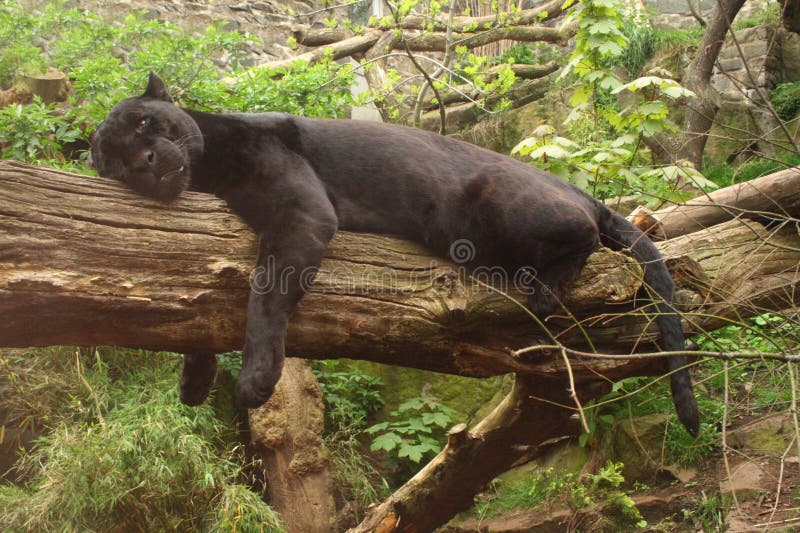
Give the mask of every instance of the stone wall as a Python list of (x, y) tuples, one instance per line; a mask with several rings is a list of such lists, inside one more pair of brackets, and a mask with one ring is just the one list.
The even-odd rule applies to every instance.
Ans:
[[(171, 22), (190, 32), (201, 30), (213, 23), (221, 23), (224, 29), (247, 32), (258, 37), (263, 42), (251, 44), (245, 65), (249, 66), (290, 57), (298, 53), (287, 46), (287, 40), (292, 34), (292, 29), (296, 24), (316, 22), (326, 14), (314, 12), (323, 7), (324, 0), (293, 0), (289, 2), (280, 2), (276, 0), (242, 1), (198, 1), (182, 2), (178, 0), (70, 0), (65, 6), (89, 10), (108, 20), (117, 19), (133, 11), (143, 11), (147, 19), (157, 19)], [(42, 2), (30, 0), (26, 4), (33, 8)]]
[[(717, 0), (635, 0), (634, 3), (651, 15), (654, 26), (658, 28), (680, 28), (684, 29), (696, 26), (698, 22), (693, 11), (706, 21), (716, 5)], [(739, 18), (751, 17), (765, 8), (770, 0), (748, 0), (739, 14)]]

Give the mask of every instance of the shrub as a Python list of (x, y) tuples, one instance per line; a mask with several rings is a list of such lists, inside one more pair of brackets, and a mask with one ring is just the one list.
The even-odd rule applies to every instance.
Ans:
[(778, 84), (769, 96), (773, 106), (781, 119), (788, 121), (796, 117), (800, 109), (800, 82)]

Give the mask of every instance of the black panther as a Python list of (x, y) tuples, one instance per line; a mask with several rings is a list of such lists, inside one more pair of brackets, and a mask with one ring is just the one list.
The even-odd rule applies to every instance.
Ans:
[[(311, 119), (280, 113), (248, 114), (214, 114), (179, 108), (173, 102), (163, 81), (152, 72), (144, 94), (118, 102), (93, 135), (91, 157), (100, 175), (122, 180), (139, 193), (169, 203), (187, 189), (212, 193), (221, 198), (259, 234), (258, 265), (284, 276), (283, 290), (250, 291), (242, 371), (237, 384), (237, 400), (242, 407), (258, 407), (270, 397), (281, 374), (284, 358), (284, 339), (289, 317), (303, 293), (300, 272), (318, 266), (332, 237), (338, 229), (401, 235), (446, 254), (453, 243), (465, 238), (472, 243), (475, 265), (502, 266), (509, 272), (524, 268), (535, 274), (536, 285), (527, 304), (538, 317), (554, 313), (590, 255), (601, 243), (615, 250), (628, 249), (644, 267), (644, 278), (653, 295), (663, 349), (684, 351), (684, 337), (679, 317), (672, 306), (673, 282), (656, 247), (639, 229), (572, 185), (555, 176), (503, 155), (446, 137), (409, 127), (359, 121)], [(181, 382), (181, 400), (192, 405), (204, 402), (217, 368), (214, 354), (186, 354)], [(692, 435), (698, 432), (699, 414), (684, 356), (670, 357), (672, 395), (679, 419)]]

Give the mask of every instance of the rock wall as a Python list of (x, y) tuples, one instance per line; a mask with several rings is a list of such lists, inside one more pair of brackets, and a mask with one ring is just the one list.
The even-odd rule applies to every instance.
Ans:
[[(654, 26), (661, 29), (676, 28), (686, 29), (698, 25), (696, 15), (707, 21), (718, 0), (641, 0), (641, 3), (634, 1), (641, 9), (650, 14)], [(738, 18), (751, 17), (765, 9), (769, 2), (768, 0), (749, 0), (745, 4), (740, 13)]]
[[(290, 2), (280, 2), (275, 0), (243, 1), (198, 1), (182, 2), (178, 0), (71, 0), (65, 3), (65, 7), (76, 7), (96, 13), (105, 19), (112, 20), (134, 11), (144, 12), (145, 18), (169, 21), (190, 32), (203, 29), (213, 23), (222, 24), (223, 29), (247, 32), (260, 38), (261, 43), (251, 45), (249, 52), (249, 65), (254, 65), (278, 59), (284, 59), (299, 53), (287, 46), (287, 40), (292, 34), (292, 28), (299, 24), (312, 24), (325, 17), (325, 13), (315, 13), (325, 5), (324, 0), (294, 0)], [(44, 2), (34, 0), (22, 1), (23, 4), (34, 7)]]

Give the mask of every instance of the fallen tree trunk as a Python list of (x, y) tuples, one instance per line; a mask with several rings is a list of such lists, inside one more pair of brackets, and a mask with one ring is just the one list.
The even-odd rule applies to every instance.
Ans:
[[(188, 193), (175, 205), (165, 206), (134, 195), (115, 182), (49, 170), (11, 162), (0, 162), (0, 315), (0, 345), (11, 347), (65, 344), (126, 346), (175, 351), (226, 351), (242, 347), (246, 304), (255, 249), (253, 233), (224, 207), (224, 203), (209, 195)], [(477, 377), (513, 372), (553, 377), (565, 370), (560, 358), (547, 353), (526, 361), (513, 356), (511, 350), (554, 337), (570, 347), (587, 347), (586, 335), (600, 352), (628, 353), (633, 346), (651, 346), (658, 336), (644, 315), (628, 312), (641, 284), (639, 266), (628, 256), (603, 249), (593, 254), (567, 302), (571, 314), (549, 319), (547, 332), (538, 329), (518, 302), (525, 298), (511, 290), (508, 297), (471, 279), (464, 267), (437, 257), (421, 246), (391, 237), (340, 232), (332, 243), (317, 279), (292, 318), (286, 353), (312, 358), (348, 357)], [(678, 300), (691, 319), (691, 332), (717, 326), (706, 314), (710, 308), (755, 314), (762, 307), (784, 309), (795, 300), (800, 244), (794, 229), (769, 230), (754, 222), (735, 221), (662, 244), (679, 286)], [(595, 379), (597, 371), (614, 378), (642, 371), (643, 363), (634, 361), (575, 361), (576, 379)], [(501, 270), (479, 277), (508, 290)]]
[(676, 237), (702, 230), (731, 219), (739, 217), (776, 219), (800, 216), (800, 167), (790, 168), (749, 181), (723, 188), (693, 199), (681, 204), (633, 217), (635, 224), (654, 238), (662, 240)]

